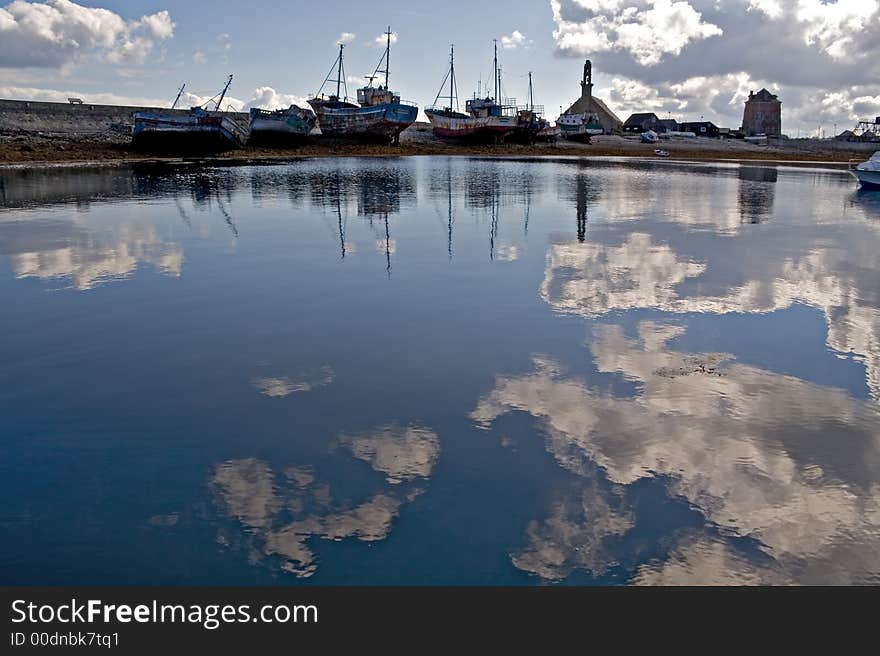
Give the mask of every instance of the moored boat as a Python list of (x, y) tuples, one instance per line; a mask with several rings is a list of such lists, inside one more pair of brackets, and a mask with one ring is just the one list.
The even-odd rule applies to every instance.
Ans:
[[(308, 101), (316, 115), (322, 136), (380, 142), (385, 143), (398, 142), (400, 133), (415, 122), (419, 110), (415, 104), (405, 101), (388, 86), (390, 67), (390, 48), (392, 33), (389, 27), (387, 33), (386, 50), (370, 80), (370, 84), (357, 90), (357, 104), (348, 101), (347, 96), (342, 96), (342, 88), (345, 83), (343, 58), (344, 44), (340, 44), (339, 54), (334, 65), (337, 75), (336, 80), (331, 80), (332, 69), (317, 95)], [(320, 95), (325, 85), (332, 81), (336, 81), (336, 93), (327, 97)], [(384, 83), (374, 88), (372, 83), (379, 73), (384, 74)], [(385, 69), (381, 69), (384, 61)]]
[[(496, 44), (495, 67), (495, 97), (475, 98), (466, 101), (466, 112), (458, 112), (458, 99), (454, 68), (454, 47), (450, 56), (450, 66), (435, 100), (434, 106), (425, 110), (435, 135), (447, 139), (486, 140), (500, 142), (517, 130), (519, 117), (510, 111), (516, 109), (499, 104), (496, 100), (500, 92)], [(448, 79), (449, 85), (449, 96), (443, 96), (450, 101), (448, 106), (437, 106)]]
[(243, 147), (247, 140), (247, 131), (231, 117), (219, 110), (232, 81), (232, 76), (230, 75), (216, 105), (218, 111), (210, 112), (203, 107), (194, 107), (187, 113), (179, 113), (174, 110), (135, 112), (133, 116), (134, 126), (132, 133), (132, 143), (134, 147), (145, 150), (181, 152), (185, 153), (220, 152)]
[(255, 108), (251, 108), (249, 119), (250, 132), (249, 143), (271, 145), (285, 145), (305, 142), (310, 138), (310, 134), (316, 125), (316, 116), (309, 110), (292, 104), (289, 108), (272, 111)]
[(851, 162), (850, 169), (851, 174), (859, 181), (862, 186), (868, 189), (880, 189), (880, 151), (876, 151), (869, 160), (859, 163)]

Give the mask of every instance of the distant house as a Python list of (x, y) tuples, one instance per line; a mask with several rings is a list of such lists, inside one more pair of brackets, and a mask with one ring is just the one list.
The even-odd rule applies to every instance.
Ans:
[(834, 140), (839, 141), (851, 142), (859, 140), (858, 139), (857, 135), (851, 130), (845, 130), (838, 135), (834, 137)]
[(654, 131), (661, 132), (672, 132), (679, 131), (679, 126), (678, 122), (674, 119), (662, 119), (658, 121), (658, 125), (659, 129)]
[(635, 134), (640, 134), (650, 130), (655, 132), (662, 131), (666, 132), (665, 128), (661, 128), (660, 119), (653, 113), (634, 113), (623, 123), (623, 129), (624, 133)]
[(720, 130), (714, 123), (707, 121), (700, 121), (696, 122), (684, 122), (680, 124), (680, 130), (684, 132), (691, 132), (700, 137), (718, 138), (720, 135)]

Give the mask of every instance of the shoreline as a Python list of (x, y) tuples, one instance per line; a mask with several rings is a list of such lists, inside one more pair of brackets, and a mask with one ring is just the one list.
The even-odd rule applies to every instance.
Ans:
[[(191, 156), (145, 153), (134, 150), (127, 144), (68, 140), (49, 140), (33, 144), (0, 143), (0, 168), (24, 169), (63, 166), (86, 166), (150, 164), (260, 165), (330, 157), (389, 157), (436, 156), (486, 157), (530, 159), (601, 159), (613, 158), (678, 162), (724, 162), (744, 164), (808, 166), (846, 169), (850, 159), (867, 159), (869, 155), (855, 152), (773, 147), (761, 147), (715, 140), (675, 141), (654, 145), (617, 137), (597, 137), (591, 145), (568, 142), (529, 145), (513, 144), (462, 144), (442, 142), (420, 131), (401, 142), (400, 146), (389, 146), (340, 142), (322, 142), (286, 149), (250, 147), (240, 150), (204, 156)], [(669, 152), (669, 157), (659, 158), (653, 153), (657, 146)]]

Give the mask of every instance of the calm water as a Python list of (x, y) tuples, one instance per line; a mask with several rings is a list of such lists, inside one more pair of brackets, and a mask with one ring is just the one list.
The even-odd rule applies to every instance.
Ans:
[(659, 162), (534, 162), (417, 158), (320, 160), (265, 167), (0, 172), (0, 496), (0, 583), (300, 584), (379, 583), (880, 583), (880, 194), (860, 193), (845, 172)]

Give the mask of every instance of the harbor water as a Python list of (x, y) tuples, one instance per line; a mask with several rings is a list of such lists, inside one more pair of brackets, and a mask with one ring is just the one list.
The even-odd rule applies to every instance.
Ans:
[(0, 171), (0, 582), (7, 584), (555, 584), (880, 583), (880, 192), (859, 191), (847, 172), (827, 169), (659, 161), (417, 158), (327, 158), (255, 167), (145, 166)]

